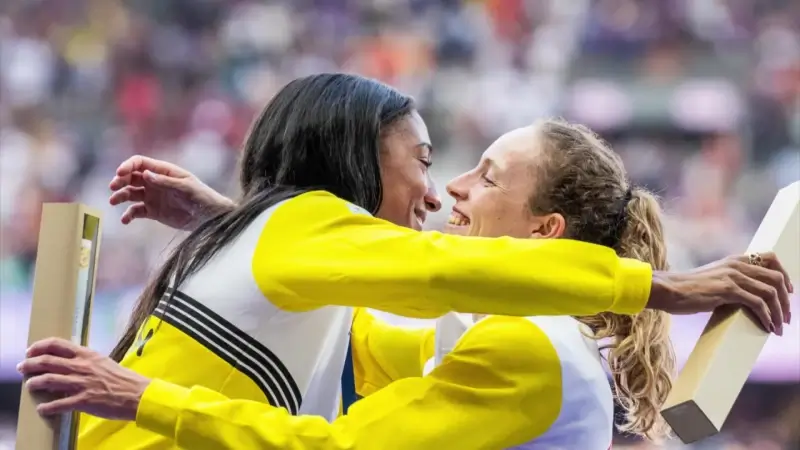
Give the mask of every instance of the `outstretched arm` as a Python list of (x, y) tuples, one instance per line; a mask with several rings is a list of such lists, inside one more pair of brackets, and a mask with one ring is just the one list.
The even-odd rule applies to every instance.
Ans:
[(452, 236), (434, 232), (419, 232), (397, 226), (359, 211), (356, 207), (330, 194), (318, 191), (301, 195), (278, 205), (266, 222), (255, 250), (252, 265), (254, 278), (265, 296), (280, 308), (291, 311), (303, 311), (327, 305), (339, 305), (374, 308), (409, 317), (436, 317), (450, 311), (521, 316), (536, 315), (589, 315), (605, 311), (634, 314), (644, 308), (649, 295), (652, 273), (649, 265), (635, 260), (619, 258), (611, 248), (563, 239), (543, 240)]
[[(788, 294), (793, 290), (787, 274), (772, 252), (760, 254), (763, 267), (749, 265), (747, 256), (726, 258), (686, 274), (656, 272), (649, 278), (650, 269), (637, 262), (616, 258), (610, 250), (584, 244), (549, 242), (538, 242), (534, 249), (499, 243), (500, 254), (482, 261), (474, 256), (493, 250), (490, 245), (469, 244), (459, 255), (460, 239), (437, 239), (427, 242), (439, 250), (409, 248), (400, 262), (405, 263), (415, 250), (417, 256), (450, 255), (440, 264), (450, 264), (450, 269), (430, 274), (430, 286), (452, 290), (452, 282), (466, 281), (463, 290), (474, 288), (476, 276), (493, 274), (481, 267), (474, 275), (475, 265), (483, 263), (514, 267), (511, 276), (535, 279), (536, 285), (522, 287), (524, 299), (516, 304), (516, 311), (528, 310), (523, 315), (558, 313), (576, 315), (591, 314), (607, 310), (619, 313), (636, 312), (644, 306), (679, 314), (711, 311), (725, 304), (745, 306), (757, 316), (765, 328), (781, 334), (783, 321), (790, 317)], [(136, 155), (120, 165), (110, 187), (114, 192), (110, 199), (112, 204), (133, 202), (122, 218), (123, 224), (143, 216), (177, 228), (190, 228), (210, 212), (229, 210), (234, 203), (206, 186), (190, 173), (167, 162)], [(474, 298), (460, 298), (455, 302), (450, 298), (437, 298), (435, 304), (420, 307), (417, 300), (403, 304), (378, 305), (374, 307), (420, 317), (431, 317), (453, 309), (471, 313), (477, 306)], [(333, 227), (325, 229), (325, 236), (342, 235), (350, 237), (341, 243), (348, 246), (363, 227), (338, 217), (323, 217), (309, 209), (298, 216), (311, 222), (295, 224), (301, 227), (293, 236), (297, 237), (309, 232), (308, 227), (318, 227), (320, 219)], [(378, 229), (370, 226), (369, 237), (398, 242), (389, 233), (373, 232)], [(501, 302), (496, 307), (480, 306), (491, 311), (474, 311), (502, 313), (510, 306)], [(304, 205), (311, 206), (322, 203), (319, 195), (305, 198)], [(326, 302), (317, 295), (305, 300), (314, 305)], [(289, 307), (299, 307), (298, 302), (285, 298)], [(373, 251), (367, 245), (350, 250)], [(395, 281), (409, 278), (407, 273), (397, 275)], [(353, 276), (354, 266), (340, 275)], [(562, 281), (571, 285), (556, 287), (560, 292), (551, 289)], [(372, 281), (378, 281), (374, 273), (364, 273)], [(427, 261), (411, 260), (412, 263), (426, 265)], [(465, 263), (464, 267), (452, 267), (452, 263)], [(385, 247), (386, 252), (396, 249), (397, 245)], [(451, 272), (463, 269), (461, 277)], [(499, 301), (508, 299), (491, 293)], [(354, 299), (359, 305), (365, 302), (361, 299)], [(508, 277), (497, 280), (508, 283)]]
[(432, 373), (422, 378), (408, 378), (394, 383), (352, 406), (349, 414), (329, 423), (317, 416), (290, 416), (286, 410), (251, 401), (227, 399), (219, 393), (198, 387), (187, 389), (156, 380), (146, 389), (135, 420), (140, 427), (174, 439), (178, 445), (187, 448), (222, 449), (258, 448), (263, 449), (381, 449), (490, 449), (507, 448), (530, 440), (546, 431), (559, 414), (561, 389), (559, 360), (547, 336), (532, 323), (524, 319), (495, 317), (486, 319), (467, 332), (453, 351)]
[[(478, 257), (494, 246), (471, 244), (458, 253), (462, 240), (445, 238), (427, 242), (438, 249), (410, 247), (400, 262), (408, 263), (408, 256), (455, 256), (440, 262), (452, 266), (429, 274), (431, 287), (452, 291), (453, 282), (465, 281), (463, 290), (473, 289), (477, 277), (494, 273), (473, 266), (489, 263), (501, 268), (505, 265), (513, 267), (510, 277), (535, 278), (533, 288), (512, 283), (516, 296), (525, 296), (512, 312), (505, 302), (507, 296), (492, 295), (498, 303), (497, 307), (477, 306), (474, 298), (436, 297), (434, 304), (419, 307), (419, 299), (399, 304), (395, 301), (374, 307), (420, 317), (431, 317), (449, 311), (505, 313), (509, 315), (558, 314), (584, 315), (608, 310), (619, 313), (638, 312), (643, 306), (680, 314), (711, 311), (725, 304), (745, 306), (755, 314), (766, 329), (781, 334), (783, 321), (790, 317), (788, 294), (793, 289), (788, 275), (772, 253), (761, 253), (762, 267), (749, 265), (747, 256), (727, 258), (686, 274), (656, 272), (650, 277), (650, 269), (640, 263), (618, 258), (609, 250), (586, 244), (551, 242), (537, 242), (534, 249), (500, 243), (497, 247), (501, 252), (493, 258)], [(133, 202), (122, 218), (123, 224), (140, 217), (151, 218), (173, 227), (188, 228), (211, 212), (229, 210), (234, 203), (207, 187), (189, 172), (167, 162), (135, 155), (120, 165), (110, 187), (114, 192), (110, 199), (112, 204)], [(351, 237), (340, 243), (347, 247), (363, 228), (340, 217), (323, 217), (311, 209), (297, 216), (310, 222), (296, 224), (301, 228), (289, 234), (297, 238), (323, 222), (333, 227), (325, 229), (325, 236), (342, 235)], [(382, 241), (395, 239), (371, 226), (365, 233)], [(321, 205), (320, 192), (314, 197), (304, 196), (304, 206)], [(289, 308), (312, 306), (284, 298)], [(314, 305), (326, 302), (317, 295), (304, 300)], [(371, 254), (370, 245), (351, 249), (350, 256), (364, 250)], [(503, 283), (503, 293), (509, 288), (509, 276), (498, 279)], [(408, 273), (400, 273), (394, 281), (408, 279)], [(337, 275), (352, 276), (354, 268), (350, 266), (346, 272)], [(428, 261), (411, 259), (412, 263), (427, 265)], [(368, 280), (378, 281), (374, 274), (365, 274)], [(461, 267), (452, 267), (454, 263), (468, 263)], [(387, 246), (386, 251), (396, 250), (396, 246)], [(356, 297), (357, 307), (365, 302)], [(461, 275), (451, 273), (463, 268)], [(495, 280), (484, 280), (484, 286)]]

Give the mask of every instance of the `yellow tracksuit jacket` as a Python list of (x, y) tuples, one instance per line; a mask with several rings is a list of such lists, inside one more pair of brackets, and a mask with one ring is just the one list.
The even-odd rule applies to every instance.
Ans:
[[(527, 319), (495, 316), (485, 319), (468, 330), (439, 366), (424, 377), (419, 376), (421, 360), (432, 355), (433, 330), (404, 331), (380, 324), (368, 343), (362, 341), (357, 348), (367, 348), (372, 356), (357, 363), (357, 384), (364, 394), (373, 393), (354, 404), (347, 414), (330, 423), (318, 416), (292, 416), (284, 409), (249, 400), (231, 400), (216, 392), (201, 387), (185, 388), (155, 379), (145, 392), (136, 417), (137, 426), (174, 439), (180, 448), (209, 450), (216, 449), (276, 449), (442, 450), (503, 449), (529, 441), (547, 431), (559, 414), (561, 394), (559, 357), (545, 334)], [(393, 377), (404, 377), (377, 391), (372, 391)], [(360, 313), (362, 326), (373, 320)], [(396, 354), (404, 364), (395, 364), (391, 359)], [(390, 363), (380, 365), (383, 358)]]
[[(652, 274), (650, 266), (635, 260), (620, 258), (609, 248), (568, 240), (519, 240), (507, 238), (491, 239), (445, 235), (435, 232), (416, 232), (364, 214), (348, 203), (328, 193), (318, 191), (301, 195), (285, 202), (276, 209), (261, 231), (252, 259), (252, 276), (267, 300), (283, 311), (303, 312), (329, 305), (369, 307), (411, 317), (437, 317), (451, 310), (467, 312), (521, 316), (542, 315), (588, 315), (608, 310), (620, 313), (637, 313), (648, 300)], [(218, 384), (217, 374), (230, 372), (230, 366), (164, 323), (141, 358), (127, 355), (123, 363), (148, 376), (184, 387)], [(103, 447), (147, 448), (149, 438), (134, 427), (125, 427), (113, 422), (81, 417), (80, 449)], [(246, 378), (233, 373), (243, 380), (230, 389), (230, 397), (264, 401)], [(398, 374), (367, 375), (365, 370), (361, 395), (372, 392)], [(197, 367), (200, 362), (205, 369), (202, 373), (190, 370), (168, 371), (166, 367)], [(415, 367), (419, 365), (396, 364), (382, 367)]]

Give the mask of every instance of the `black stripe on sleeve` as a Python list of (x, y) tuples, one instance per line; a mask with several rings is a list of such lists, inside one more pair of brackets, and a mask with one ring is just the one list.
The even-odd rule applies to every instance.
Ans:
[[(262, 391), (272, 406), (285, 407), (290, 413), (297, 415), (302, 401), (302, 395), (289, 371), (276, 355), (259, 342), (236, 327), (213, 311), (179, 290), (168, 290), (153, 314), (180, 330), (249, 377)], [(171, 293), (172, 300), (167, 302)]]

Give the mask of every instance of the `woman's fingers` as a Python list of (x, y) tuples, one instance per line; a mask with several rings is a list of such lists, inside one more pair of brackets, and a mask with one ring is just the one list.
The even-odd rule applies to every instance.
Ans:
[(143, 172), (133, 172), (128, 174), (122, 175), (116, 175), (109, 184), (109, 188), (113, 191), (121, 189), (127, 186), (132, 186), (139, 187), (144, 186), (145, 180)]
[(163, 167), (169, 163), (141, 155), (134, 155), (123, 162), (117, 167), (116, 174), (119, 176), (126, 176), (136, 172), (142, 172), (145, 170), (163, 170)]
[(782, 265), (777, 256), (774, 252), (766, 252), (760, 254), (766, 268), (778, 271), (782, 274), (784, 283), (788, 292), (792, 293), (794, 292), (792, 284), (788, 273)]
[[(776, 329), (780, 329), (784, 323), (788, 323), (788, 316), (790, 316), (790, 308), (789, 285), (786, 281), (788, 276), (785, 275), (785, 271), (755, 265), (743, 262), (739, 262), (737, 269), (748, 278), (745, 288), (754, 293), (760, 296), (767, 302), (775, 321)], [(774, 254), (770, 254), (772, 259), (777, 266), (775, 267), (780, 267)]]
[(109, 198), (109, 203), (112, 205), (118, 205), (127, 202), (140, 202), (145, 200), (145, 196), (146, 188), (137, 186), (125, 186), (111, 194)]
[(80, 377), (72, 375), (56, 373), (45, 373), (43, 374), (34, 376), (26, 381), (26, 388), (33, 392), (45, 392), (55, 394), (73, 394), (83, 390)]
[(53, 416), (74, 411), (79, 410), (83, 400), (83, 396), (79, 393), (77, 394), (60, 398), (47, 402), (40, 403), (37, 407), (37, 412), (43, 416)]
[(87, 348), (78, 346), (68, 341), (52, 338), (34, 344), (34, 351), (39, 353), (46, 350), (55, 350), (63, 353), (65, 348), (75, 356), (68, 358), (47, 354), (40, 354), (28, 358), (18, 365), (18, 370), (26, 376), (25, 388), (32, 392), (46, 394), (37, 409), (41, 415), (50, 415), (73, 411), (79, 411), (114, 420), (134, 420), (141, 397), (151, 380), (121, 366), (109, 358)]
[(789, 275), (785, 268), (782, 265), (774, 252), (768, 252), (761, 255), (766, 268), (776, 271), (781, 273), (783, 282), (786, 288), (787, 295), (782, 300), (783, 313), (785, 321), (787, 324), (791, 322), (791, 303), (788, 294), (793, 294), (794, 292), (793, 285)]
[(26, 353), (26, 359), (17, 366), (18, 371), (26, 376), (32, 376), (46, 373), (65, 374), (69, 374), (77, 372), (81, 363), (80, 357), (85, 354), (86, 350), (79, 346), (67, 340), (58, 338), (48, 338), (36, 342), (29, 347)]
[(788, 317), (790, 314), (790, 300), (789, 293), (786, 287), (783, 275), (777, 271), (760, 267), (752, 267), (753, 276), (758, 282), (752, 283), (752, 288), (751, 292), (755, 293), (765, 299), (773, 313), (773, 317), (777, 330), (782, 331), (783, 323), (788, 323)]
[(136, 155), (129, 158), (118, 167), (116, 172), (117, 176), (123, 177), (131, 174), (135, 172), (143, 172), (147, 170), (163, 175), (178, 177), (190, 176), (191, 174), (179, 166), (160, 160), (139, 155)]
[(121, 217), (121, 222), (126, 225), (133, 221), (134, 219), (145, 218), (148, 216), (148, 208), (144, 202), (140, 202), (135, 204), (128, 207)]
[(38, 356), (30, 357), (21, 362), (17, 367), (18, 371), (25, 376), (34, 376), (47, 373), (64, 374), (71, 374), (76, 372), (75, 360), (51, 355), (40, 355)]
[(776, 290), (773, 286), (757, 281), (751, 280), (743, 288), (758, 297), (768, 313), (775, 333), (780, 336), (783, 334), (783, 328), (784, 320), (781, 303), (779, 300), (779, 296)]
[(741, 285), (737, 284), (733, 293), (739, 304), (749, 309), (766, 330), (770, 332), (776, 332), (774, 321), (773, 314), (768, 305), (763, 298), (742, 287)]
[(82, 353), (83, 348), (75, 344), (68, 340), (59, 338), (52, 337), (40, 340), (31, 345), (27, 350), (26, 355), (28, 358), (42, 355), (52, 355), (64, 358), (73, 358)]

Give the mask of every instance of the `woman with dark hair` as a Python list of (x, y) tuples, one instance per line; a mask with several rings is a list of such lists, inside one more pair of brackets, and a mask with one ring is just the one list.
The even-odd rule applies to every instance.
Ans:
[[(349, 307), (329, 307), (367, 304), (405, 314), (438, 315), (457, 305), (470, 310), (481, 309), (472, 298), (462, 305), (424, 301), (419, 285), (431, 282), (425, 271), (425, 260), (437, 252), (408, 227), (419, 230), (427, 212), (441, 207), (427, 176), (432, 150), (425, 125), (415, 110), (412, 99), (379, 82), (352, 75), (322, 74), (291, 81), (273, 98), (255, 122), (243, 150), (239, 180), (242, 196), (235, 208), (212, 215), (177, 246), (140, 297), (121, 340), (111, 353), (113, 359), (141, 374), (160, 377), (185, 386), (202, 385), (237, 398), (253, 399), (286, 408), (294, 414), (311, 413), (333, 418), (339, 410), (339, 388), (353, 314)], [(127, 424), (86, 417), (81, 422), (80, 445), (85, 448), (147, 448), (172, 446), (162, 437)], [(381, 188), (385, 184), (405, 187), (386, 192)], [(377, 285), (386, 293), (379, 299), (373, 291)]]
[[(646, 306), (676, 312), (708, 311), (725, 302), (749, 305), (768, 327), (780, 327), (786, 294), (780, 272), (759, 267), (728, 264), (742, 275), (728, 280), (745, 293), (730, 296), (730, 287), (706, 282), (719, 274), (702, 270), (684, 274), (653, 272), (648, 264), (617, 256), (611, 248), (563, 239), (542, 240), (484, 239), (419, 232), (427, 212), (440, 207), (428, 175), (432, 150), (425, 126), (411, 99), (380, 83), (352, 75), (324, 74), (295, 80), (281, 90), (256, 121), (244, 148), (240, 180), (243, 198), (231, 209), (223, 209), (197, 226), (173, 252), (139, 300), (127, 330), (111, 356), (122, 365), (142, 375), (186, 387), (201, 386), (233, 398), (258, 401), (285, 408), (292, 414), (314, 414), (333, 420), (339, 409), (340, 379), (348, 350), (353, 306), (371, 307), (411, 317), (437, 317), (451, 310), (519, 316), (558, 314), (591, 315), (606, 311), (633, 314)], [(168, 448), (174, 444), (168, 439), (130, 423), (82, 417), (80, 445), (87, 449)], [(45, 413), (69, 407), (75, 396), (41, 405)], [(130, 196), (147, 194), (131, 187)]]

